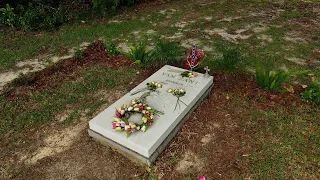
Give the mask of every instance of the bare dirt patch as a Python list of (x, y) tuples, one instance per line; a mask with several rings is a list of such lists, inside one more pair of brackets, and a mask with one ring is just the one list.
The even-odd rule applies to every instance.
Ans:
[(38, 148), (34, 153), (32, 153), (31, 157), (26, 159), (25, 162), (27, 164), (34, 164), (40, 160), (47, 157), (52, 156), (65, 150), (69, 148), (69, 147), (73, 142), (79, 134), (80, 132), (86, 128), (86, 123), (80, 123), (75, 126), (70, 127), (65, 129), (51, 132), (49, 136), (44, 139), (44, 144), (43, 146)]
[(2, 72), (0, 75), (0, 91), (1, 93), (7, 84), (8, 84), (21, 75), (26, 75), (24, 74), (40, 71), (44, 69), (52, 64), (62, 60), (69, 59), (73, 57), (73, 51), (72, 49), (68, 52), (70, 53), (69, 55), (61, 56), (53, 56), (51, 57), (47, 55), (41, 55), (41, 57), (34, 59), (23, 61), (17, 63), (15, 69), (7, 70), (6, 72)]
[(186, 173), (193, 171), (193, 169), (198, 170), (198, 171), (202, 169), (203, 167), (202, 168), (203, 163), (201, 162), (204, 160), (199, 159), (199, 157), (194, 153), (190, 151), (187, 151), (184, 155), (182, 160), (178, 163), (176, 170), (181, 173)]
[(107, 68), (116, 68), (121, 67), (130, 66), (129, 60), (126, 56), (122, 55), (111, 57), (110, 58), (107, 52), (96, 52), (87, 48), (83, 53), (84, 59), (78, 60), (74, 57), (60, 61), (59, 62), (40, 71), (28, 74), (22, 77), (17, 79), (10, 84), (5, 87), (3, 91), (9, 97), (24, 95), (28, 94), (29, 91), (40, 90), (40, 91), (49, 87), (57, 87), (61, 85), (64, 81), (71, 80), (76, 80), (81, 70), (82, 69), (99, 63)]
[(238, 34), (232, 34), (228, 33), (225, 29), (214, 29), (212, 30), (205, 30), (205, 32), (209, 34), (209, 36), (213, 37), (214, 36), (220, 36), (224, 39), (228, 41), (235, 42), (239, 41), (240, 40), (244, 40), (248, 39), (253, 35), (245, 35), (239, 34), (245, 31), (248, 31), (244, 29), (238, 30)]

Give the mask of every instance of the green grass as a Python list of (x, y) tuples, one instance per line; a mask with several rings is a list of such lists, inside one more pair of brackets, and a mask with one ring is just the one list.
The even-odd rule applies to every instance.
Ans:
[(81, 115), (80, 114), (78, 111), (73, 111), (68, 117), (61, 122), (61, 124), (64, 128), (64, 126), (69, 126), (73, 124), (75, 124), (77, 119), (80, 118)]
[(181, 54), (181, 48), (177, 43), (159, 39), (155, 42), (155, 47), (150, 53), (149, 60), (150, 58), (150, 63), (155, 64), (165, 64), (170, 63), (170, 64), (179, 62)]
[[(237, 121), (241, 129), (250, 134), (250, 138), (243, 140), (242, 145), (246, 150), (249, 146), (248, 156), (240, 156), (241, 167), (245, 167), (249, 172), (245, 176), (246, 178), (257, 179), (318, 179), (320, 166), (320, 148), (319, 144), (320, 140), (320, 123), (318, 115), (320, 114), (320, 107), (306, 104), (293, 105), (289, 104), (284, 107), (278, 104), (272, 109), (265, 110), (258, 108), (252, 102), (252, 98), (240, 98), (232, 102), (227, 107), (235, 113), (247, 118)], [(265, 101), (262, 97), (254, 101), (264, 102)]]
[[(310, 109), (306, 106), (299, 106), (297, 107), (291, 107), (289, 112), (280, 109), (274, 112), (272, 111), (260, 111), (254, 120), (257, 121), (253, 127), (259, 129), (255, 139), (256, 143), (254, 150), (251, 153), (250, 160), (254, 165), (251, 169), (252, 177), (259, 179), (310, 179), (317, 178), (317, 173), (320, 167), (320, 156), (319, 158), (320, 147), (317, 145), (320, 140), (320, 126), (319, 119), (314, 115), (315, 111), (319, 113), (320, 108)], [(261, 121), (263, 125), (261, 126)]]
[(0, 70), (4, 70), (14, 66), (15, 63), (32, 58), (37, 57), (42, 48), (48, 49), (48, 53), (57, 54), (60, 49), (70, 48), (74, 47), (78, 47), (81, 43), (86, 42), (91, 42), (101, 37), (109, 41), (115, 38), (119, 38), (120, 34), (126, 35), (136, 29), (141, 29), (142, 25), (145, 28), (151, 27), (149, 21), (132, 20), (119, 23), (112, 23), (108, 24), (102, 23), (94, 23), (90, 25), (85, 25), (71, 24), (64, 26), (61, 30), (54, 33), (46, 32), (42, 32), (41, 35), (36, 36), (34, 35), (22, 35), (14, 38), (12, 33), (1, 36), (1, 38), (6, 43), (1, 43), (0, 46), (1, 51), (0, 52)]
[(96, 92), (101, 90), (113, 88), (120, 85), (128, 83), (130, 81), (130, 77), (134, 76), (134, 70), (125, 68), (117, 70), (107, 70), (102, 67), (96, 67), (91, 69), (85, 70), (82, 74), (82, 80), (74, 82), (64, 82), (59, 88), (53, 89), (46, 89), (41, 92), (36, 91), (31, 93), (25, 100), (7, 101), (2, 97), (0, 100), (0, 106), (4, 108), (0, 113), (0, 117), (3, 121), (0, 122), (0, 134), (3, 135), (10, 131), (24, 131), (38, 126), (54, 120), (56, 114), (66, 109), (67, 107), (74, 111), (63, 123), (65, 125), (71, 124), (79, 115), (79, 111), (84, 111), (89, 107), (88, 116), (92, 115), (105, 101), (98, 100), (101, 98)]

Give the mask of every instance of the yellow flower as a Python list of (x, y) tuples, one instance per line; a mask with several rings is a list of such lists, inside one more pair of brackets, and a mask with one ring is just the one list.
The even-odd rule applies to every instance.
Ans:
[(199, 76), (198, 75), (198, 73), (194, 72), (193, 75), (195, 77)]
[(144, 123), (146, 123), (148, 119), (145, 117), (142, 118), (142, 119)]

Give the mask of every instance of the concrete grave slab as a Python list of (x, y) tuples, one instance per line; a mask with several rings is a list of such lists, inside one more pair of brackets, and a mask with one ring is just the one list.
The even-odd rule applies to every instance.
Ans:
[[(129, 158), (138, 162), (150, 165), (164, 149), (178, 131), (180, 127), (187, 118), (187, 116), (193, 112), (200, 103), (210, 92), (213, 86), (213, 76), (205, 77), (200, 72), (197, 78), (189, 78), (181, 77), (179, 71), (182, 72), (186, 70), (166, 65), (159, 70), (136, 87), (132, 91), (125, 95), (94, 118), (89, 123), (89, 135), (95, 139), (117, 150)], [(146, 103), (154, 109), (161, 111), (164, 111), (165, 114), (155, 118), (154, 122), (151, 127), (150, 126), (146, 132), (139, 131), (134, 133), (127, 138), (125, 132), (116, 132), (112, 127), (112, 122), (115, 117), (115, 110), (124, 104), (129, 105), (132, 99), (139, 98), (143, 93), (136, 94), (132, 96), (131, 93), (139, 89), (145, 88), (147, 83), (153, 81), (160, 83), (164, 86), (156, 92), (147, 97)], [(166, 91), (170, 88), (180, 88), (186, 90), (186, 95), (180, 98), (188, 106), (182, 105), (175, 110), (177, 98)], [(131, 117), (129, 121), (137, 122), (136, 119), (140, 119), (140, 115), (137, 114), (138, 117)]]

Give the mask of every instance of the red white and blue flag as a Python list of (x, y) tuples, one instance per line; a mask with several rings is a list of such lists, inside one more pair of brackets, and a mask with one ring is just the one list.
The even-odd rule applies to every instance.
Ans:
[(187, 60), (188, 64), (192, 70), (194, 68), (199, 64), (199, 59), (200, 59), (197, 55), (196, 47), (197, 46), (193, 45)]

